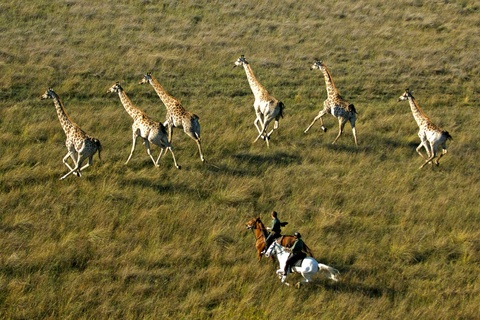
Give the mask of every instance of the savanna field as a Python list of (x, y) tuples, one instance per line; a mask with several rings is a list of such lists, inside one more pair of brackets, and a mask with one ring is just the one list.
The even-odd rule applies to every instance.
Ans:
[[(0, 5), (0, 206), (0, 319), (479, 319), (480, 298), (480, 205), (478, 108), (480, 100), (479, 77), (480, 7), (477, 1), (308, 1), (28, 1), (3, 1)], [(172, 145), (181, 170), (176, 169), (168, 152), (155, 168), (140, 139), (129, 163), (125, 164), (132, 145), (132, 121), (115, 93), (105, 93), (118, 80), (133, 103), (157, 121), (165, 121), (166, 109), (151, 86), (138, 84), (148, 71), (188, 110), (200, 116), (202, 145), (206, 163), (201, 162), (195, 142), (179, 129), (174, 130)], [(289, 222), (282, 233), (300, 232), (318, 261), (337, 268), (341, 274), (338, 283), (317, 275), (314, 282), (298, 289), (282, 285), (275, 274), (277, 264), (264, 258), (257, 262), (254, 234), (245, 228), (245, 222), (258, 216), (269, 226), (271, 210), (277, 210), (280, 220)], [(66, 155), (65, 136), (51, 100), (39, 100), (50, 86), (59, 95), (70, 118), (86, 132), (101, 141), (103, 148), (80, 178), (73, 175), (59, 180), (68, 171), (61, 159)], [(253, 97), (244, 69), (233, 65), (244, 54), (260, 83), (287, 107), (279, 128), (272, 135), (269, 149), (263, 140), (255, 141)], [(322, 72), (309, 68), (317, 58), (326, 64), (342, 96), (356, 107), (358, 144), (356, 148), (349, 123), (336, 145), (332, 143), (338, 131), (338, 121), (328, 114), (323, 117), (328, 132), (323, 132), (319, 121), (304, 133), (327, 97)], [(415, 150), (419, 143), (418, 130), (408, 103), (397, 99), (409, 87), (426, 116), (453, 136), (438, 167), (426, 166)], [(287, 278), (292, 284), (300, 280), (299, 274)], [(158, 157), (159, 148), (152, 145), (153, 156)]]

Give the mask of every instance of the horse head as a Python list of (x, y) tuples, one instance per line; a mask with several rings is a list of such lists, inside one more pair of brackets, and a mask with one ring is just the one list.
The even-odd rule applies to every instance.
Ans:
[(250, 230), (253, 229), (255, 229), (256, 221), (256, 219), (253, 219), (247, 222), (246, 223), (246, 228)]
[(264, 228), (263, 224), (260, 219), (260, 217), (258, 217), (246, 222), (246, 228), (249, 229), (256, 229), (263, 230)]
[(277, 242), (278, 241), (273, 241), (273, 242), (270, 246), (266, 251), (264, 255), (268, 258), (269, 256), (279, 253), (276, 251), (280, 249), (277, 248), (280, 246)]

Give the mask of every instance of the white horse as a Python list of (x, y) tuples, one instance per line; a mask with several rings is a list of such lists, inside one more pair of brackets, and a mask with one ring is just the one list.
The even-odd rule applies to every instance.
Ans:
[[(324, 264), (318, 263), (313, 257), (307, 257), (303, 259), (300, 267), (294, 266), (291, 268), (293, 272), (300, 273), (304, 278), (301, 282), (297, 283), (298, 288), (302, 283), (308, 283), (312, 281), (312, 276), (319, 271), (323, 271), (327, 273), (327, 278), (328, 278), (334, 281), (338, 281), (338, 275), (340, 274), (338, 270), (334, 268)], [(284, 274), (284, 270), (286, 262), (290, 254), (285, 247), (281, 246), (277, 241), (274, 241), (267, 250), (265, 254), (266, 257), (270, 257), (270, 255), (276, 255), (279, 263), (279, 268), (276, 272), (280, 279), (283, 284), (290, 285), (285, 281), (288, 274)]]

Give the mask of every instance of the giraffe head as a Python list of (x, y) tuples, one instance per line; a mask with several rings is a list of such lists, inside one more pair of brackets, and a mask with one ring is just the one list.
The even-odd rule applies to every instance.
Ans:
[(53, 99), (56, 95), (52, 88), (49, 88), (40, 98), (41, 100), (48, 99)]
[(152, 78), (150, 71), (149, 73), (145, 74), (142, 79), (139, 83), (140, 84), (151, 83), (149, 82), (153, 79)]
[(412, 96), (413, 91), (411, 91), (407, 88), (403, 94), (398, 98), (398, 101), (404, 101), (410, 99), (408, 98), (413, 98), (413, 94)]
[(234, 67), (238, 66), (242, 66), (246, 64), (248, 64), (248, 63), (245, 58), (244, 55), (240, 55), (242, 56), (236, 60), (234, 66)]
[(318, 69), (319, 70), (323, 70), (325, 68), (325, 64), (321, 61), (317, 59), (316, 59), (314, 63), (310, 68), (310, 70)]
[(121, 83), (117, 82), (106, 92), (109, 93), (117, 93), (121, 91), (123, 91), (123, 89), (120, 84)]

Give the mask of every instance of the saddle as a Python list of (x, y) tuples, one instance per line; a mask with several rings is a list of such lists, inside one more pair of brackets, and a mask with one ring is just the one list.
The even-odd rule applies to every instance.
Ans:
[[(288, 271), (289, 273), (293, 273), (293, 269), (291, 268), (296, 267), (301, 267), (302, 263), (305, 258), (301, 258), (303, 259), (300, 259), (295, 262), (290, 266)], [(283, 270), (282, 271), (283, 273)]]
[(291, 266), (294, 267), (301, 267), (302, 263), (305, 258), (303, 258), (298, 260)]

